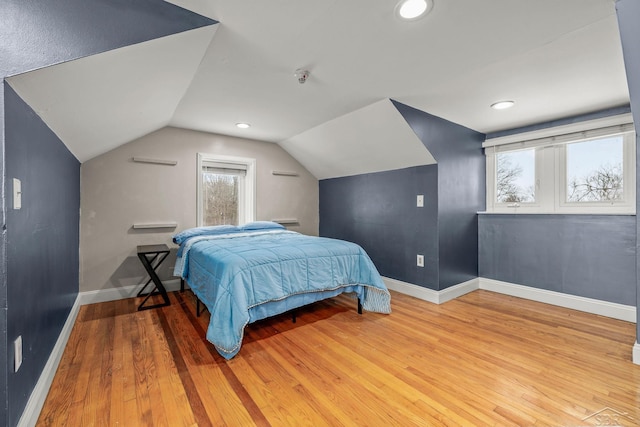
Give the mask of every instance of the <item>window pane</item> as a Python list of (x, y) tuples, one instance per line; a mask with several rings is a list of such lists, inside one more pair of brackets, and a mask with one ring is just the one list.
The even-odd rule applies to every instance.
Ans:
[(203, 225), (207, 226), (228, 224), (233, 225), (238, 225), (239, 211), (238, 197), (240, 176), (236, 175), (208, 172), (203, 172), (203, 219)]
[(595, 140), (566, 144), (566, 161), (567, 202), (584, 202), (619, 201), (623, 199), (623, 136), (616, 136)]
[(496, 202), (501, 203), (510, 203), (521, 202), (528, 203), (535, 202), (535, 149), (523, 150), (496, 154)]

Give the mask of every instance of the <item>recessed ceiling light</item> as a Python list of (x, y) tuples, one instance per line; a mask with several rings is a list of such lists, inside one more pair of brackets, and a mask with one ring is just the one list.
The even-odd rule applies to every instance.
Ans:
[(401, 0), (396, 7), (396, 12), (398, 16), (405, 20), (414, 20), (419, 18), (425, 15), (431, 8), (432, 4), (432, 0)]
[(249, 128), (252, 126), (248, 123), (236, 123), (236, 125), (238, 128), (245, 129)]
[(508, 100), (506, 101), (500, 101), (492, 104), (491, 107), (492, 108), (496, 110), (501, 110), (510, 108), (514, 106), (515, 102), (513, 101)]

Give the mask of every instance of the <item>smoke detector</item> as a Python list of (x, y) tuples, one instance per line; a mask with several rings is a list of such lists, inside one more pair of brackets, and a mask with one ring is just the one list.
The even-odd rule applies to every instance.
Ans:
[(308, 70), (299, 68), (301, 69), (296, 70), (294, 74), (300, 84), (304, 84), (309, 76), (310, 72)]

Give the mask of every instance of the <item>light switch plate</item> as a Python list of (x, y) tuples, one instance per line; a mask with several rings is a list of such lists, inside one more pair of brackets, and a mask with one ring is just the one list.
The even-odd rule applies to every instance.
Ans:
[(22, 208), (21, 207), (21, 196), (22, 192), (21, 187), (21, 182), (18, 178), (13, 178), (13, 209), (17, 210)]
[(14, 372), (18, 372), (19, 369), (22, 363), (23, 358), (22, 347), (22, 336), (18, 336), (14, 342)]
[(416, 198), (417, 203), (417, 207), (424, 207), (424, 195), (417, 195), (417, 200)]

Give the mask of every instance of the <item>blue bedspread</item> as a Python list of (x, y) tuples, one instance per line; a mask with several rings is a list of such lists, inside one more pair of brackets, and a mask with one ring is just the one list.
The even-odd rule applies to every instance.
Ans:
[(355, 292), (365, 310), (390, 314), (390, 295), (374, 265), (364, 250), (354, 243), (332, 239), (308, 236), (285, 230), (257, 230), (248, 232), (206, 236), (196, 236), (186, 239), (181, 246), (181, 255), (176, 262), (175, 275), (185, 278), (195, 294), (207, 307), (212, 315), (206, 336), (224, 358), (230, 359), (238, 353), (242, 342), (244, 330), (248, 323), (345, 292)]

